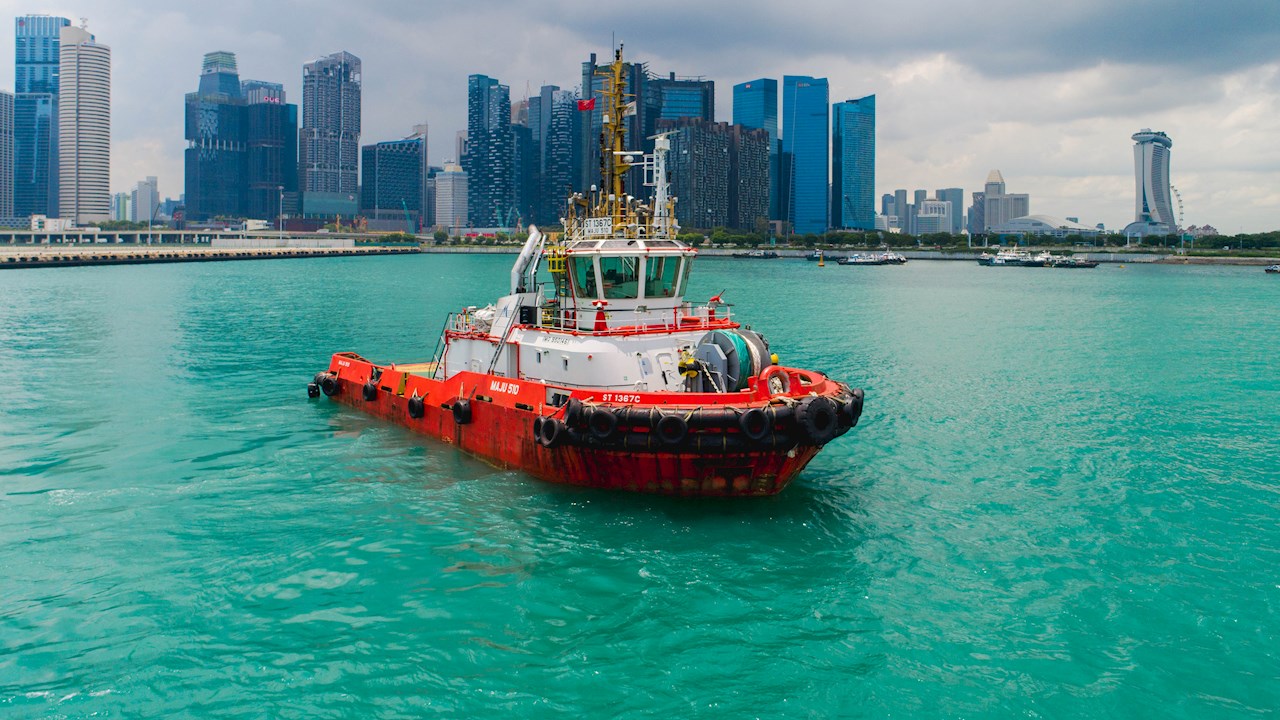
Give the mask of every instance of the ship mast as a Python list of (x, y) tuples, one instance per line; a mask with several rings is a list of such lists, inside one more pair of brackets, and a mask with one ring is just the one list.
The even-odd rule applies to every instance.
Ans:
[(611, 217), (614, 231), (628, 224), (629, 207), (625, 187), (625, 175), (632, 165), (630, 161), (632, 156), (625, 148), (626, 134), (625, 117), (630, 114), (626, 97), (626, 65), (622, 59), (622, 45), (615, 50), (615, 58), (604, 74), (603, 98), (605, 102), (602, 116), (603, 124), (601, 141), (601, 163), (603, 187), (600, 200), (605, 214)]

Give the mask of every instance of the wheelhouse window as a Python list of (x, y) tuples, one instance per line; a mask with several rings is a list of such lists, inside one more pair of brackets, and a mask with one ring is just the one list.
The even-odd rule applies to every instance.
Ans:
[(683, 257), (682, 267), (680, 271), (680, 280), (676, 288), (676, 293), (683, 296), (688, 296), (688, 280), (692, 265), (693, 257)]
[(599, 260), (600, 270), (605, 299), (636, 299), (639, 295), (641, 264), (641, 258), (637, 256), (602, 256)]
[(568, 271), (572, 281), (574, 295), (579, 298), (598, 298), (595, 269), (594, 258), (590, 256), (570, 256), (566, 258)]
[(676, 295), (676, 285), (681, 258), (677, 256), (648, 256), (646, 265), (645, 298), (668, 298)]

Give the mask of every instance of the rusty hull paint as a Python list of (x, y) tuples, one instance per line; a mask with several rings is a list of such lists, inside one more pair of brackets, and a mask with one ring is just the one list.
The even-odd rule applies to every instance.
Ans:
[[(637, 452), (620, 449), (567, 445), (547, 449), (535, 440), (532, 426), (536, 417), (563, 417), (564, 408), (546, 404), (548, 389), (559, 389), (537, 382), (464, 372), (442, 381), (396, 370), (394, 365), (379, 366), (353, 353), (337, 353), (331, 360), (329, 371), (337, 377), (340, 390), (332, 399), (453, 445), (500, 468), (519, 470), (547, 481), (597, 488), (683, 496), (768, 496), (782, 491), (819, 451), (820, 447), (809, 445), (731, 453), (665, 452)], [(671, 401), (680, 400), (680, 406), (758, 406), (769, 401), (768, 390), (753, 386), (747, 390), (730, 395), (655, 393), (620, 393), (640, 405), (676, 408)], [(802, 397), (816, 391), (835, 392), (844, 386), (813, 373), (804, 373), (814, 382), (801, 386), (793, 374), (793, 397)], [(452, 402), (464, 398), (471, 400), (472, 422), (461, 426), (453, 421)], [(620, 394), (566, 389), (565, 393), (581, 400), (598, 400)], [(424, 417), (411, 418), (407, 402), (415, 393), (424, 399)], [(379, 369), (376, 399), (364, 401), (362, 388)]]

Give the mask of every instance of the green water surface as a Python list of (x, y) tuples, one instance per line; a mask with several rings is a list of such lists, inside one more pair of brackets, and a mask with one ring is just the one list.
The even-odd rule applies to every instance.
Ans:
[(0, 280), (0, 717), (913, 717), (1266, 717), (1280, 708), (1280, 278), (1253, 268), (1108, 266), (1079, 272), (916, 261), (902, 267), (820, 267), (803, 261), (700, 260), (692, 295), (705, 298), (725, 288), (740, 320), (765, 333), (784, 363), (821, 370), (867, 390), (862, 424), (826, 448), (782, 496), (744, 501), (694, 501), (570, 489), (504, 471), (328, 400), (307, 400), (303, 385), (340, 349), (391, 362), (426, 359), (447, 311), (487, 302), (505, 289), (513, 256), (421, 256), (9, 271)]

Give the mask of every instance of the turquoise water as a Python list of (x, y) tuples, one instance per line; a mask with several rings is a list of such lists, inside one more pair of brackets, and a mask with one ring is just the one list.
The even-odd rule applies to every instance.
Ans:
[(1249, 268), (1109, 267), (1075, 272), (916, 261), (899, 268), (703, 259), (693, 293), (704, 298), (726, 287), (740, 318), (766, 333), (785, 363), (823, 370), (867, 389), (861, 426), (827, 448), (782, 496), (746, 501), (686, 501), (564, 488), (503, 471), (329, 401), (308, 401), (303, 386), (334, 350), (357, 350), (376, 360), (409, 360), (429, 355), (445, 311), (486, 301), (505, 285), (512, 256), (417, 256), (0, 272), (0, 363), (8, 379), (0, 396), (0, 717), (409, 717), (440, 713), (491, 717), (1250, 717), (1280, 708), (1280, 280)]

